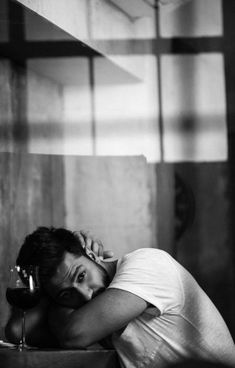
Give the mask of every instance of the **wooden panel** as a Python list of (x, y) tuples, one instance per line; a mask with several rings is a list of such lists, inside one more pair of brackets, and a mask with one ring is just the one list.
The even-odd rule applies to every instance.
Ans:
[(22, 154), (0, 153), (0, 207), (1, 211), (0, 224), (0, 267), (1, 271), (0, 276), (0, 334), (3, 335), (3, 330), (8, 314), (9, 308), (5, 300), (5, 290), (6, 286), (8, 265), (14, 262), (19, 248), (25, 236), (37, 227), (41, 225), (45, 225), (64, 226), (64, 199), (63, 158), (60, 156), (55, 156)]

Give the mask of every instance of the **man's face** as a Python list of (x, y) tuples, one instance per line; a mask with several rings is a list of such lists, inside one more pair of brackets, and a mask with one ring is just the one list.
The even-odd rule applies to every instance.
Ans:
[(54, 275), (50, 280), (46, 288), (49, 295), (59, 304), (67, 307), (76, 308), (80, 307), (106, 289), (109, 283), (109, 279), (106, 271), (99, 265), (84, 256), (79, 257), (69, 252), (65, 252), (63, 261), (58, 266)]

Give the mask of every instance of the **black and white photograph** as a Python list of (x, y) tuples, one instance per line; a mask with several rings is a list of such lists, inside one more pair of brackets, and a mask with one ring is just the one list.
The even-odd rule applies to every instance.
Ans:
[(235, 0), (0, 0), (0, 368), (235, 368)]

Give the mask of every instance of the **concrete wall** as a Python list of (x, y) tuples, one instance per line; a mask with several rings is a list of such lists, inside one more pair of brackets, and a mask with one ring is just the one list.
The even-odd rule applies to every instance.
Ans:
[(0, 110), (1, 108), (0, 121), (1, 136), (0, 139), (0, 152), (15, 152), (27, 150), (27, 140), (28, 130), (26, 120), (26, 79), (25, 70), (19, 66), (13, 65), (10, 61), (2, 59), (0, 62), (0, 89), (1, 95)]
[(222, 0), (169, 0), (169, 7), (166, 0), (166, 6), (161, 6), (160, 25), (159, 23), (160, 31), (160, 35), (163, 37), (181, 37), (212, 36), (221, 36), (223, 33)]
[(234, 299), (234, 285), (235, 281), (234, 266), (234, 244), (230, 226), (231, 221), (230, 214), (232, 205), (228, 189), (230, 177), (230, 170), (229, 163), (185, 163), (157, 164), (152, 166), (151, 171), (156, 173), (157, 181), (157, 207), (156, 212), (158, 243), (158, 247), (167, 251), (171, 254), (185, 267), (189, 270), (213, 301), (224, 317), (233, 335), (235, 336)]
[[(190, 270), (218, 307), (228, 324), (233, 334), (235, 333), (234, 302), (234, 269), (233, 250), (234, 246), (232, 236), (230, 229), (230, 210), (231, 204), (228, 191), (229, 175), (229, 165), (225, 163), (184, 164), (174, 164), (174, 170), (182, 179), (185, 184), (191, 189), (194, 200), (195, 212), (191, 223), (181, 237), (177, 240), (175, 252), (178, 259), (183, 264)], [(188, 204), (192, 200), (188, 194)]]
[[(19, 0), (23, 4), (63, 29), (79, 40), (92, 46), (119, 65), (123, 66), (139, 79), (133, 81), (113, 78), (115, 72), (109, 74), (105, 59), (94, 58), (91, 72), (85, 61), (78, 71), (81, 75), (87, 75), (87, 84), (82, 86), (66, 86), (66, 104), (73, 108), (73, 116), (66, 115), (69, 110), (65, 110), (65, 119), (71, 119), (71, 127), (75, 127), (74, 121), (77, 120), (77, 139), (81, 145), (72, 144), (68, 150), (70, 154), (88, 154), (95, 153), (101, 155), (144, 154), (149, 162), (216, 161), (224, 161), (227, 157), (226, 98), (225, 94), (224, 59), (222, 52), (199, 53), (190, 55), (174, 54), (174, 37), (192, 38), (201, 37), (223, 37), (222, 0), (196, 0), (175, 2), (171, 1), (168, 5), (160, 7), (158, 18), (159, 24), (155, 24), (156, 14), (151, 6), (148, 13), (140, 12), (141, 5), (139, 0), (135, 8), (140, 14), (133, 16), (132, 2), (128, 1), (128, 6), (121, 1), (113, 1), (109, 2), (101, 0), (91, 1), (67, 1)], [(86, 104), (90, 122), (96, 124), (96, 137), (92, 136), (86, 128), (79, 111), (81, 100)], [(155, 39), (168, 40), (169, 51), (162, 56), (150, 41)], [(36, 32), (29, 21), (27, 36), (30, 40)], [(159, 134), (159, 114), (162, 114), (162, 130)], [(94, 85), (90, 88), (91, 78)], [(113, 82), (107, 84), (107, 79)], [(162, 153), (159, 148), (162, 144)], [(159, 28), (159, 34), (155, 33)], [(87, 106), (87, 95), (89, 100)]]
[(151, 211), (151, 205), (153, 205), (154, 198), (150, 188), (150, 180), (148, 172), (148, 167), (144, 157), (125, 157), (121, 158), (115, 157), (96, 158), (88, 157), (67, 157), (65, 159), (65, 173), (66, 183), (65, 187), (66, 197), (66, 223), (68, 227), (76, 230), (81, 229), (88, 230), (104, 242), (105, 247), (114, 251), (115, 257), (119, 257), (130, 251), (143, 247), (152, 247), (156, 246), (156, 230)]
[(1, 135), (0, 140), (0, 152), (18, 152), (42, 153), (44, 154), (63, 153), (63, 135), (62, 114), (63, 108), (62, 89), (60, 85), (32, 71), (7, 60), (0, 60), (0, 91), (1, 95), (0, 108), (1, 109), (0, 122)]
[(63, 154), (64, 142), (63, 108), (63, 88), (57, 83), (29, 69), (27, 71), (27, 94), (26, 98), (27, 104), (26, 110), (28, 127), (28, 152), (32, 153), (55, 154)]

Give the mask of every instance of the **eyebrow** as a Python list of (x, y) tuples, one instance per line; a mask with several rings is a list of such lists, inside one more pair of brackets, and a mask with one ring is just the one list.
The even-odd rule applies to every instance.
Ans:
[(56, 287), (58, 287), (63, 284), (64, 281), (68, 278), (71, 273), (71, 268), (73, 267), (70, 267), (65, 274), (63, 278), (60, 282), (56, 283)]

